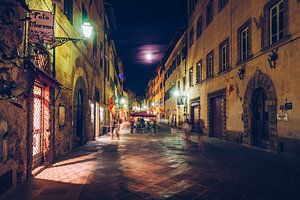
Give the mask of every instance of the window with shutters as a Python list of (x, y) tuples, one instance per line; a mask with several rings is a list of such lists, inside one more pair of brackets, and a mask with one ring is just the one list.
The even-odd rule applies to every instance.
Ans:
[(241, 26), (238, 30), (238, 62), (241, 62), (246, 60), (250, 58), (251, 56), (251, 19), (248, 20), (248, 21)]
[(206, 6), (206, 26), (208, 26), (213, 20), (214, 15), (213, 8), (214, 10), (213, 5), (213, 0), (210, 0)]
[(203, 32), (202, 28), (203, 30), (202, 23), (202, 15), (198, 18), (197, 23), (197, 38), (199, 38), (202, 34), (202, 30)]
[(65, 0), (64, 3), (64, 13), (72, 25), (73, 23), (73, 0)]
[(228, 38), (222, 42), (219, 46), (219, 72), (221, 72), (225, 71), (229, 69), (229, 40)]
[(197, 84), (202, 82), (202, 60), (200, 60), (196, 65), (196, 82)]
[(212, 51), (207, 55), (206, 60), (206, 74), (207, 78), (210, 78), (214, 76), (214, 52)]
[(189, 86), (192, 87), (193, 87), (193, 68), (192, 66), (189, 70)]

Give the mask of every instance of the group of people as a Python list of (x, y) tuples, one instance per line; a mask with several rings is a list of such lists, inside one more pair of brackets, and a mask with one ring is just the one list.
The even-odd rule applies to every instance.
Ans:
[[(187, 120), (182, 124), (182, 128), (184, 132), (185, 137), (184, 138), (184, 139), (187, 143), (191, 141), (191, 137), (192, 125), (189, 119), (185, 119)], [(202, 137), (204, 134), (204, 124), (202, 120), (199, 120), (199, 128), (196, 132), (198, 135), (198, 142), (199, 146), (202, 150), (204, 153), (204, 146), (201, 135)]]
[(131, 126), (130, 124), (131, 131), (129, 132), (134, 133), (134, 132), (138, 133), (142, 133), (146, 132), (150, 133), (152, 130), (155, 134), (157, 129), (157, 124), (155, 120), (153, 121), (147, 120), (146, 122), (143, 118), (139, 118), (136, 120), (131, 120)]

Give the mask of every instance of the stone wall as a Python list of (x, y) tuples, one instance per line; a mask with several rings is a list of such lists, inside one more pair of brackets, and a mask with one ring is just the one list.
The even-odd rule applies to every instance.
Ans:
[[(266, 148), (276, 149), (276, 142), (271, 139), (280, 137), (300, 140), (300, 129), (298, 125), (300, 121), (299, 113), (300, 109), (299, 105), (300, 93), (299, 85), (300, 80), (297, 74), (299, 74), (299, 62), (297, 58), (300, 56), (300, 31), (299, 27), (300, 11), (300, 5), (298, 0), (287, 0), (288, 6), (287, 19), (288, 37), (280, 43), (269, 48), (262, 48), (261, 36), (262, 28), (259, 23), (264, 10), (264, 5), (271, 1), (264, 0), (258, 3), (254, 1), (238, 0), (230, 0), (223, 9), (219, 12), (217, 0), (214, 3), (214, 17), (212, 22), (207, 26), (203, 22), (203, 34), (198, 38), (195, 37), (194, 45), (188, 50), (188, 67), (195, 66), (198, 61), (202, 60), (203, 66), (203, 82), (189, 89), (189, 93), (190, 99), (200, 96), (201, 108), (201, 117), (204, 121), (206, 126), (208, 125), (208, 106), (207, 98), (208, 94), (227, 87), (226, 78), (234, 88), (233, 93), (227, 90), (226, 99), (226, 130), (227, 134), (240, 135), (245, 135), (243, 141), (251, 145), (251, 138), (249, 135), (249, 129), (247, 113), (249, 97), (248, 92), (253, 92), (248, 85), (255, 88), (264, 85), (268, 94), (272, 95), (276, 95), (276, 102), (270, 104), (269, 118), (272, 122), (268, 125), (271, 131), (270, 146)], [(250, 28), (251, 36), (251, 49), (252, 57), (244, 63), (239, 63), (237, 53), (238, 53), (237, 32), (238, 28), (248, 20), (251, 22)], [(230, 70), (219, 74), (219, 44), (227, 38), (229, 38), (229, 56)], [(187, 31), (189, 31), (192, 27), (196, 28), (197, 19), (202, 14), (205, 20), (205, 6), (208, 1), (202, 1), (197, 4), (196, 10), (191, 16)], [(206, 72), (206, 55), (214, 49), (214, 77), (209, 79), (205, 78)], [(266, 74), (273, 83), (275, 93), (271, 91), (269, 81), (262, 80), (258, 81), (250, 81), (256, 78), (257, 70), (262, 74)], [(278, 59), (275, 68), (271, 68), (268, 59), (272, 51), (278, 49)], [(278, 121), (276, 114), (284, 111), (288, 116), (288, 121)], [(279, 108), (290, 101), (293, 105), (292, 110), (283, 111)], [(245, 64), (245, 76), (243, 80), (239, 79), (238, 72)]]

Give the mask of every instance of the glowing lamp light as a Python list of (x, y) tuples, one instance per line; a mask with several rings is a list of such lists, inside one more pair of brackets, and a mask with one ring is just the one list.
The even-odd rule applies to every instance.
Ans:
[(81, 27), (82, 29), (83, 34), (84, 38), (90, 38), (92, 34), (93, 30), (93, 26), (88, 22), (84, 22)]
[(177, 97), (179, 96), (179, 91), (177, 90), (175, 90), (173, 94), (176, 98)]
[(121, 104), (125, 104), (126, 103), (126, 99), (124, 98), (121, 99)]
[(155, 104), (153, 103), (150, 105), (155, 106)]

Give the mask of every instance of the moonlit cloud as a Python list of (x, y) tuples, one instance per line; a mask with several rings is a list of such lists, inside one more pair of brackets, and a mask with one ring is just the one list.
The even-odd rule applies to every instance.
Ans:
[(142, 64), (153, 64), (157, 63), (162, 59), (164, 52), (166, 48), (166, 45), (156, 44), (150, 44), (148, 45), (144, 45), (139, 48), (137, 54), (137, 63)]

